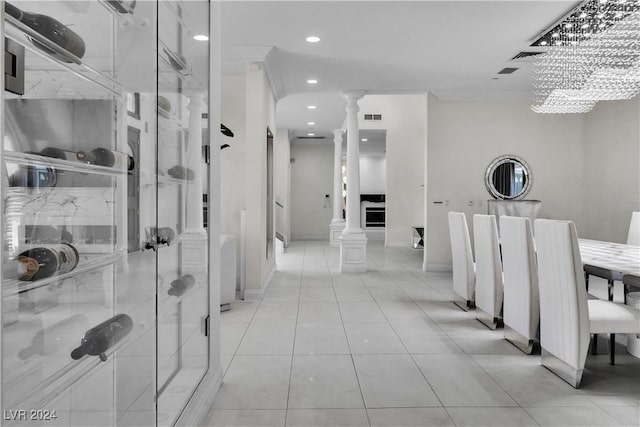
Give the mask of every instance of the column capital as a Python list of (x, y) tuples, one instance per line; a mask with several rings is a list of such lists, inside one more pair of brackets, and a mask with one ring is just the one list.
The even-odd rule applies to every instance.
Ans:
[(344, 131), (341, 129), (335, 129), (334, 131), (333, 129), (334, 138), (334, 142), (342, 142), (343, 140)]
[(189, 111), (193, 111), (197, 109), (202, 110), (206, 105), (204, 99), (205, 93), (201, 91), (193, 92), (185, 94), (188, 96), (189, 102), (187, 108)]
[(358, 106), (358, 100), (362, 99), (366, 94), (366, 92), (364, 91), (343, 91), (342, 95), (347, 101), (347, 108), (357, 108)]

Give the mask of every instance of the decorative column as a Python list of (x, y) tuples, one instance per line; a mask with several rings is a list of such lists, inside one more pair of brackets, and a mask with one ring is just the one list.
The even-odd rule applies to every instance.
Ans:
[(194, 179), (184, 186), (186, 194), (185, 201), (186, 210), (185, 214), (184, 231), (180, 237), (180, 248), (182, 268), (193, 274), (205, 273), (207, 262), (207, 235), (204, 228), (203, 223), (202, 148), (202, 114), (206, 106), (204, 102), (204, 93), (193, 93), (188, 95), (189, 103), (187, 107), (188, 115), (188, 136), (185, 157), (185, 166), (192, 170), (194, 174)]
[(333, 203), (333, 218), (330, 224), (330, 242), (331, 246), (336, 247), (340, 246), (341, 234), (345, 227), (345, 221), (342, 217), (342, 152), (343, 130), (334, 130), (334, 180)]
[(346, 226), (342, 233), (340, 248), (340, 272), (366, 272), (366, 251), (367, 237), (361, 228), (360, 219), (360, 184), (359, 161), (359, 131), (357, 114), (359, 110), (358, 100), (364, 96), (364, 92), (348, 91), (343, 93), (347, 101), (347, 157), (346, 161), (347, 175), (347, 183)]

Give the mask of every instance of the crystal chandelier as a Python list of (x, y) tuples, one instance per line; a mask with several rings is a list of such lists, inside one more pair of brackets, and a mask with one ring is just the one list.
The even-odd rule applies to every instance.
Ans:
[(534, 103), (531, 110), (540, 113), (582, 113), (590, 111), (598, 101), (631, 99), (640, 93), (640, 0), (587, 0), (571, 12), (558, 24), (537, 39), (531, 46), (548, 46), (548, 52), (540, 57), (534, 66)]

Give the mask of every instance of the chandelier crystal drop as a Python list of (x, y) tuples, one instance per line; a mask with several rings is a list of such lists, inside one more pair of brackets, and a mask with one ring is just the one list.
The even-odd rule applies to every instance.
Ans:
[(534, 103), (531, 110), (540, 113), (582, 113), (590, 111), (595, 105), (597, 101), (630, 99), (640, 94), (640, 0), (608, 0), (587, 0), (575, 9), (561, 22), (536, 40), (531, 46), (547, 46), (549, 51), (541, 56), (534, 66)]

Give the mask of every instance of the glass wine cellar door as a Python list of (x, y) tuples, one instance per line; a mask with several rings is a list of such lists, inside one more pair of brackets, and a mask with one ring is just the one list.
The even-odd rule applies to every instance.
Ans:
[(204, 0), (21, 1), (1, 2), (5, 52), (2, 112), (2, 184), (0, 188), (2, 237), (1, 368), (2, 425), (119, 426), (173, 426), (208, 369), (209, 234), (203, 214), (203, 198), (207, 197), (208, 165), (203, 146), (208, 144), (209, 68), (209, 2)]

